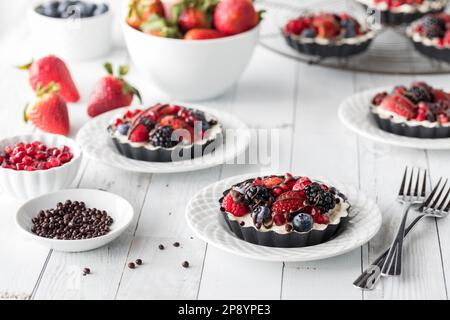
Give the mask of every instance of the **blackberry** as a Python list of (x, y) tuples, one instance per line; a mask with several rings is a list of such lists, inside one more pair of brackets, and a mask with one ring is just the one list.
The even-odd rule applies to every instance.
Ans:
[(425, 30), (435, 28), (437, 28), (441, 30), (445, 30), (445, 25), (446, 27), (445, 21), (437, 17), (431, 15), (429, 16), (425, 16), (422, 20), (422, 24), (425, 29)]
[(249, 206), (253, 208), (253, 207), (260, 206), (265, 206), (269, 207), (273, 204), (274, 200), (274, 197), (270, 189), (262, 185), (254, 185), (247, 189), (244, 194), (244, 202)]
[(317, 183), (312, 183), (305, 188), (305, 194), (307, 198), (307, 203), (311, 206), (318, 208), (322, 213), (326, 213), (331, 210), (335, 207), (335, 199), (333, 193), (328, 191), (324, 191), (321, 186)]
[(425, 35), (426, 37), (431, 39), (436, 38), (443, 38), (445, 35), (445, 30), (439, 28), (435, 26), (434, 27), (426, 28), (425, 31)]
[(155, 146), (159, 146), (165, 148), (171, 148), (178, 144), (180, 142), (172, 140), (172, 134), (174, 130), (172, 127), (168, 126), (162, 126), (164, 127), (159, 127), (151, 136), (151, 143)]
[(413, 86), (405, 95), (412, 100), (412, 102), (416, 103), (423, 102), (432, 102), (434, 98), (432, 93), (424, 88), (419, 86)]

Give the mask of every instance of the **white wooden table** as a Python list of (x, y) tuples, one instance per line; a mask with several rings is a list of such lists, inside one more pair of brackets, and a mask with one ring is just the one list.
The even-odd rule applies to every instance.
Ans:
[[(259, 166), (225, 165), (198, 172), (171, 175), (129, 173), (87, 161), (77, 183), (80, 188), (99, 188), (119, 194), (132, 202), (137, 214), (135, 221), (123, 236), (108, 246), (88, 253), (70, 254), (50, 251), (22, 238), (16, 230), (13, 217), (20, 203), (0, 195), (0, 298), (58, 299), (419, 299), (447, 299), (450, 275), (450, 221), (426, 219), (406, 241), (403, 276), (382, 281), (375, 291), (363, 292), (352, 287), (352, 281), (389, 243), (400, 217), (400, 211), (394, 200), (404, 165), (412, 165), (429, 168), (433, 183), (439, 175), (450, 176), (450, 152), (413, 150), (389, 147), (357, 137), (342, 126), (337, 117), (337, 107), (342, 100), (353, 93), (373, 87), (409, 83), (417, 78), (361, 74), (309, 66), (278, 56), (262, 48), (257, 48), (253, 59), (239, 83), (228, 94), (203, 104), (236, 114), (253, 128), (279, 128), (283, 136), (280, 171), (301, 172), (319, 176), (329, 176), (358, 186), (377, 201), (383, 213), (383, 228), (369, 244), (340, 257), (307, 263), (270, 263), (250, 260), (225, 253), (195, 238), (184, 220), (185, 205), (197, 190), (222, 178), (257, 170)], [(0, 31), (0, 136), (31, 130), (21, 121), (23, 107), (32, 94), (27, 83), (27, 74), (14, 69), (13, 65), (31, 59), (27, 49), (27, 27), (23, 21), (9, 26), (2, 25)], [(103, 72), (100, 61), (69, 65), (82, 93), (82, 103), (70, 106), (73, 135), (88, 118), (84, 109), (90, 90)], [(145, 100), (164, 97), (132, 68), (129, 80), (141, 89)], [(419, 78), (438, 86), (448, 86), (449, 75)], [(107, 59), (116, 63), (128, 62), (126, 50), (118, 49)], [(142, 258), (145, 264), (134, 271), (126, 267), (127, 262)], [(92, 274), (85, 277), (80, 276), (84, 267), (90, 267)], [(187, 259), (191, 266), (188, 270), (180, 266)], [(180, 249), (171, 246), (176, 240), (181, 243)], [(166, 245), (166, 250), (158, 250), (159, 243)]]

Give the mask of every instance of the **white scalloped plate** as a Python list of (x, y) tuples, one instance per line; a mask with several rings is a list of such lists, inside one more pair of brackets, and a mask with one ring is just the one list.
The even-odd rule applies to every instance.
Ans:
[(83, 126), (77, 135), (77, 141), (87, 156), (106, 165), (129, 171), (147, 173), (169, 173), (186, 172), (204, 169), (223, 164), (232, 160), (247, 150), (250, 140), (250, 132), (246, 124), (234, 116), (228, 113), (210, 108), (195, 105), (179, 104), (187, 107), (202, 110), (216, 117), (222, 125), (225, 130), (229, 129), (238, 130), (239, 134), (239, 139), (234, 139), (234, 143), (227, 144), (225, 136), (223, 145), (210, 154), (191, 160), (186, 160), (174, 162), (155, 162), (141, 161), (128, 158), (120, 154), (113, 144), (107, 130), (108, 126), (118, 114), (124, 113), (127, 108), (117, 109), (101, 115), (93, 119)]
[(383, 143), (395, 146), (419, 149), (442, 150), (450, 149), (450, 138), (434, 139), (424, 139), (407, 137), (393, 134), (380, 129), (371, 115), (369, 107), (371, 99), (378, 93), (384, 91), (390, 91), (393, 87), (385, 87), (366, 91), (356, 94), (346, 99), (341, 105), (339, 109), (339, 118), (344, 125), (359, 135), (377, 142)]
[(381, 226), (382, 219), (380, 210), (372, 200), (353, 187), (344, 185), (332, 180), (320, 179), (335, 187), (349, 198), (348, 200), (352, 207), (350, 211), (350, 220), (347, 226), (338, 236), (327, 242), (318, 245), (300, 248), (278, 248), (256, 245), (237, 238), (228, 228), (219, 210), (219, 200), (222, 196), (222, 193), (236, 183), (252, 177), (260, 176), (262, 174), (247, 174), (226, 179), (210, 185), (199, 192), (191, 199), (186, 209), (186, 217), (188, 224), (198, 237), (210, 244), (225, 251), (241, 256), (258, 260), (273, 261), (313, 261), (341, 255), (361, 246), (370, 240), (378, 231)]

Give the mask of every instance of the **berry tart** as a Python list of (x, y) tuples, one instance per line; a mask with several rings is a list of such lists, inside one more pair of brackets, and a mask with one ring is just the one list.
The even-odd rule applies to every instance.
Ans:
[(448, 4), (448, 0), (356, 0), (360, 3), (369, 11), (373, 13), (380, 24), (385, 25), (398, 25), (410, 23), (426, 14), (433, 13), (442, 12)]
[(223, 142), (222, 127), (214, 117), (202, 111), (171, 104), (157, 104), (144, 110), (128, 110), (123, 114), (115, 118), (113, 123), (107, 128), (115, 146), (121, 154), (131, 159), (155, 162), (168, 162), (191, 159), (202, 156), (212, 151)]
[(385, 92), (378, 93), (373, 99), (371, 103), (371, 113), (381, 129), (399, 135), (420, 138), (446, 138), (450, 137), (450, 93), (440, 89), (433, 88), (423, 82), (415, 82), (408, 88), (404, 86), (396, 86), (391, 93)]
[(339, 14), (321, 12), (317, 14), (308, 14), (302, 15), (295, 19), (288, 21), (282, 31), (288, 45), (303, 54), (312, 55), (322, 57), (345, 57), (361, 53), (367, 49), (372, 41), (375, 35), (374, 31), (364, 27), (357, 19), (345, 13)]
[(316, 245), (327, 241), (339, 233), (345, 226), (349, 219), (349, 204), (346, 197), (333, 187), (325, 185), (321, 182), (305, 177), (295, 177), (288, 173), (284, 176), (269, 176), (246, 180), (225, 191), (223, 196), (219, 201), (223, 217), (233, 233), (239, 238), (248, 242), (265, 246), (290, 248)]
[(427, 15), (411, 24), (411, 26), (406, 31), (408, 36), (411, 40), (418, 51), (427, 56), (438, 60), (445, 61), (450, 63), (450, 15), (446, 13), (440, 13), (438, 14), (433, 14)]

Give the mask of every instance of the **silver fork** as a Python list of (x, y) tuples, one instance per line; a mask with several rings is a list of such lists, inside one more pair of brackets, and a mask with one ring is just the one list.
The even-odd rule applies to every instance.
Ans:
[[(410, 233), (420, 220), (421, 221), (424, 217), (445, 218), (450, 213), (450, 203), (449, 199), (450, 191), (449, 187), (446, 193), (445, 190), (448, 178), (441, 187), (442, 177), (440, 180), (422, 205), (417, 210), (422, 213), (416, 217), (405, 230), (405, 236)], [(381, 269), (385, 263), (386, 258), (389, 250), (386, 250), (383, 254), (378, 257), (353, 283), (357, 288), (372, 290), (381, 277)], [(442, 196), (445, 192), (445, 196), (443, 198)]]
[[(412, 168), (409, 177), (409, 183), (408, 180), (408, 167), (406, 167), (397, 199), (404, 206), (404, 210), (400, 225), (391, 245), (384, 263), (381, 270), (381, 275), (401, 275), (401, 269), (403, 241), (405, 233), (405, 229), (408, 213), (411, 208), (421, 205), (425, 201), (426, 189), (427, 169), (423, 170), (423, 174), (421, 179), (421, 170)], [(422, 186), (419, 193), (419, 189), (420, 179), (422, 182)], [(414, 183), (414, 191), (411, 190)], [(417, 171), (417, 175), (415, 177), (415, 171)], [(405, 188), (408, 183), (407, 191)]]

